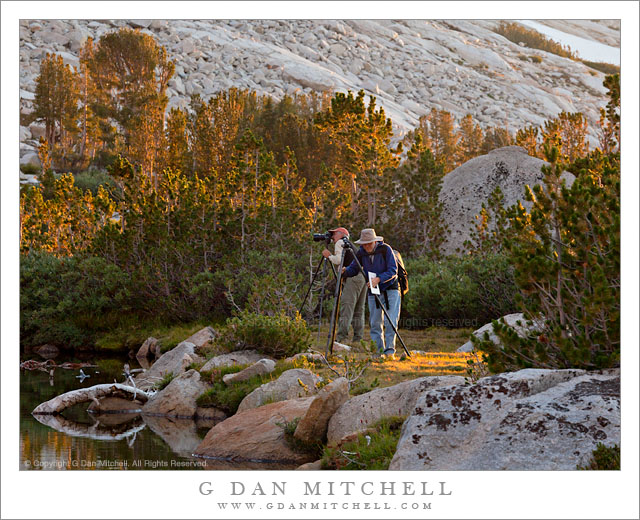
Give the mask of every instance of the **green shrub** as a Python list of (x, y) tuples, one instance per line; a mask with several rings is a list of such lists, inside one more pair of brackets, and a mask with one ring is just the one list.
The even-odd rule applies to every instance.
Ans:
[(506, 314), (514, 312), (515, 306), (514, 299), (516, 294), (513, 269), (504, 255), (488, 255), (484, 257), (451, 257), (438, 261), (419, 259), (407, 262), (407, 269), (411, 277), (411, 289), (403, 301), (401, 326), (413, 329), (419, 329), (434, 326), (443, 326), (452, 328), (467, 327), (476, 328)]
[(83, 191), (90, 190), (94, 196), (98, 194), (98, 189), (101, 185), (110, 193), (114, 193), (117, 187), (115, 180), (105, 171), (95, 170), (89, 170), (74, 174), (74, 184)]
[(276, 358), (288, 357), (300, 352), (306, 351), (311, 344), (311, 334), (307, 327), (306, 322), (298, 315), (292, 319), (285, 315), (269, 316), (243, 311), (237, 316), (228, 320), (225, 329), (217, 343), (229, 351), (254, 349), (266, 355)]
[(620, 470), (620, 448), (618, 444), (608, 447), (601, 443), (598, 443), (596, 448), (592, 453), (592, 458), (588, 465), (583, 467), (580, 466), (576, 469), (583, 470)]
[(161, 381), (155, 383), (154, 388), (158, 391), (160, 391), (170, 384), (170, 383), (175, 377), (176, 376), (172, 373), (167, 373), (169, 374), (165, 374)]
[(126, 274), (105, 259), (93, 257), (57, 258), (50, 253), (33, 253), (21, 255), (20, 270), (20, 329), (21, 345), (32, 346), (44, 343), (51, 343), (63, 348), (92, 347), (97, 333), (111, 328), (121, 315), (127, 313), (130, 307), (131, 298)]
[(39, 175), (41, 172), (41, 167), (38, 166), (32, 163), (27, 163), (29, 164), (24, 164), (20, 165), (20, 170), (23, 174), (28, 175)]
[(601, 62), (594, 62), (586, 60), (581, 60), (584, 64), (591, 68), (599, 71), (607, 75), (618, 74), (620, 73), (620, 66), (612, 64)]
[[(405, 418), (396, 416), (381, 419), (375, 424), (371, 433), (361, 433), (356, 440), (345, 443), (339, 447), (329, 447), (325, 448), (322, 459), (322, 468), (333, 470), (387, 470), (395, 452)], [(369, 443), (366, 438), (367, 434), (370, 438)]]

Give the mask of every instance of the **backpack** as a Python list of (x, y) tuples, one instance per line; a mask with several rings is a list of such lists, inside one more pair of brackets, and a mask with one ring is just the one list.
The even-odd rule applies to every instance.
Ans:
[(398, 251), (392, 248), (393, 250), (398, 267), (398, 280), (401, 296), (403, 296), (409, 291), (409, 287), (408, 274), (404, 265), (402, 257)]

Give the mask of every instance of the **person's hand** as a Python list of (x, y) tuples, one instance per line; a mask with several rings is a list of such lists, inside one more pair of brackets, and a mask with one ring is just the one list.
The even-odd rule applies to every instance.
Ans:
[(329, 258), (327, 257), (331, 256), (331, 254), (329, 250), (325, 249), (322, 251), (322, 255), (326, 258)]
[(368, 284), (370, 288), (376, 288), (380, 281), (380, 278), (378, 277), (374, 277), (369, 284), (369, 281)]
[(346, 267), (343, 267), (342, 270), (342, 274), (344, 274), (346, 270)]

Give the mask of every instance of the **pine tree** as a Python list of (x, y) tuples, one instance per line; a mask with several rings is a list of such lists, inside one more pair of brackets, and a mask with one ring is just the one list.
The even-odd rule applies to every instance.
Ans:
[(447, 173), (455, 168), (456, 162), (456, 152), (458, 144), (458, 137), (454, 131), (454, 120), (452, 114), (444, 110), (438, 110), (433, 107), (427, 118), (428, 124), (428, 139), (424, 140), (428, 142), (436, 161), (440, 163), (444, 166), (444, 172)]
[(528, 213), (520, 203), (510, 210), (509, 217), (514, 234), (506, 244), (515, 268), (516, 283), (520, 290), (525, 319), (537, 324), (537, 329), (522, 339), (514, 330), (502, 323), (494, 322), (494, 329), (502, 344), (499, 348), (490, 341), (480, 341), (477, 346), (488, 353), (489, 367), (496, 372), (524, 367), (601, 369), (619, 365), (620, 329), (620, 177), (619, 158), (613, 155), (605, 157), (598, 151), (592, 153), (591, 169), (583, 169), (569, 189), (560, 177), (565, 167), (557, 147), (546, 145), (545, 152), (550, 165), (543, 167), (544, 184), (527, 190), (526, 199), (534, 205)]
[(513, 141), (508, 129), (499, 127), (490, 127), (485, 130), (484, 139), (482, 149), (483, 154), (486, 154), (495, 149), (511, 145)]
[(431, 151), (424, 146), (421, 136), (417, 134), (411, 148), (407, 153), (407, 159), (397, 171), (397, 185), (396, 200), (392, 207), (391, 220), (387, 225), (396, 241), (407, 251), (434, 259), (441, 258), (440, 248), (446, 238), (447, 228), (442, 217), (443, 205), (439, 198), (444, 174), (444, 166), (436, 161)]
[(40, 67), (40, 73), (36, 81), (34, 108), (34, 119), (43, 121), (45, 125), (45, 138), (48, 142), (51, 149), (52, 156), (56, 157), (58, 163), (71, 152), (71, 142), (69, 134), (74, 134), (77, 130), (76, 121), (78, 98), (76, 75), (70, 67), (64, 65), (62, 56), (47, 54)]
[(618, 152), (620, 143), (620, 80), (619, 73), (605, 77), (604, 84), (608, 91), (609, 100), (605, 108), (600, 108), (600, 117), (598, 122), (599, 138), (599, 142), (601, 151), (606, 154)]
[(459, 165), (464, 163), (471, 159), (480, 155), (482, 151), (483, 133), (479, 125), (474, 123), (472, 114), (468, 114), (461, 120), (458, 132), (458, 143), (456, 164)]
[(86, 65), (96, 88), (96, 95), (92, 105), (92, 110), (108, 123), (113, 122), (122, 136), (124, 149), (114, 148), (113, 152), (123, 151), (142, 166), (143, 173), (151, 177), (157, 185), (157, 165), (161, 162), (161, 156), (164, 145), (165, 110), (168, 100), (166, 93), (167, 84), (174, 72), (175, 66), (167, 57), (166, 49), (158, 45), (153, 37), (136, 30), (122, 29), (102, 36), (95, 46), (92, 53), (87, 55)]
[(527, 126), (523, 129), (519, 129), (516, 133), (516, 144), (526, 149), (528, 154), (533, 157), (539, 157), (539, 144), (538, 142), (539, 128), (532, 126)]

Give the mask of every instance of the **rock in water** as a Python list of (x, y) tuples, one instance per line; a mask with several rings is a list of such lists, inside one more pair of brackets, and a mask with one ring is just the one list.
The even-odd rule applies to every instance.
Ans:
[(291, 462), (302, 464), (315, 459), (311, 455), (294, 452), (286, 442), (284, 430), (285, 424), (304, 415), (311, 403), (312, 398), (303, 398), (274, 403), (239, 413), (214, 426), (207, 434), (195, 451), (195, 456), (229, 459), (240, 461)]
[(417, 398), (425, 391), (435, 388), (463, 384), (465, 379), (460, 376), (440, 376), (436, 377), (425, 377), (405, 382), (389, 387), (376, 389), (370, 392), (353, 397), (344, 403), (331, 418), (328, 425), (327, 438), (329, 444), (335, 444), (348, 435), (363, 431), (372, 426), (379, 420), (385, 417), (408, 415), (413, 409)]
[(238, 408), (238, 412), (242, 412), (269, 403), (310, 396), (317, 393), (316, 385), (320, 380), (320, 378), (307, 369), (292, 369), (283, 372), (277, 380), (266, 383), (257, 388), (243, 399)]
[(174, 379), (162, 390), (147, 402), (142, 409), (143, 414), (148, 415), (158, 415), (182, 418), (193, 418), (196, 414), (197, 407), (196, 400), (206, 389), (206, 385), (200, 380), (200, 373), (192, 369), (185, 373), (180, 375)]
[[(527, 209), (531, 204), (524, 202), (525, 185), (532, 187), (542, 182), (543, 176), (541, 169), (545, 162), (537, 158), (529, 156), (524, 148), (517, 146), (508, 146), (491, 151), (487, 154), (472, 159), (445, 175), (440, 194), (443, 205), (443, 219), (448, 227), (447, 240), (443, 246), (443, 254), (455, 254), (458, 249), (463, 250), (463, 243), (470, 238), (470, 231), (476, 216), (480, 213), (482, 205), (488, 198), (495, 188), (499, 186), (504, 196), (504, 206), (514, 205), (519, 199)], [(566, 173), (562, 175), (567, 181), (568, 186), (575, 180), (572, 174)]]
[(141, 359), (146, 359), (149, 357), (154, 357), (158, 349), (159, 351), (159, 343), (157, 339), (153, 337), (148, 337), (144, 342), (136, 354), (136, 358)]
[(307, 412), (299, 422), (293, 436), (299, 440), (305, 442), (322, 442), (326, 435), (329, 420), (340, 406), (349, 398), (349, 385), (346, 378), (341, 377), (322, 388), (314, 398)]
[(232, 384), (245, 381), (257, 375), (265, 375), (272, 372), (275, 368), (275, 361), (267, 359), (261, 359), (261, 360), (239, 372), (223, 375), (223, 382), (227, 385), (232, 385)]
[(585, 465), (599, 441), (608, 446), (620, 443), (620, 370), (586, 373), (581, 370), (555, 370), (527, 369), (481, 379), (478, 383), (468, 386), (461, 385), (424, 392), (418, 399), (411, 415), (405, 422), (397, 448), (389, 470), (575, 470), (578, 465)]

